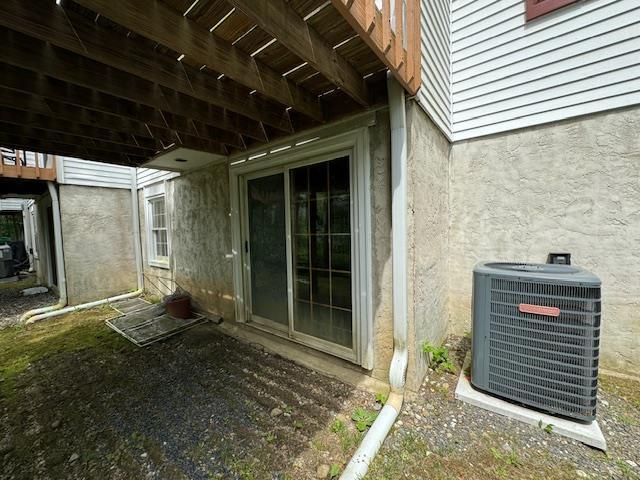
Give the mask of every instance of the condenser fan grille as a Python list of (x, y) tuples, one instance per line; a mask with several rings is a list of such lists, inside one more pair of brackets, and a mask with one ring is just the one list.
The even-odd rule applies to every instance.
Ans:
[[(583, 416), (595, 415), (595, 397), (597, 390), (597, 372), (599, 349), (600, 305), (600, 288), (568, 285), (548, 284), (517, 280), (493, 278), (491, 282), (489, 336), (489, 388), (501, 395), (559, 413), (571, 413)], [(520, 312), (520, 304), (554, 307), (560, 309), (559, 316), (549, 316)], [(535, 359), (535, 367), (530, 364)]]

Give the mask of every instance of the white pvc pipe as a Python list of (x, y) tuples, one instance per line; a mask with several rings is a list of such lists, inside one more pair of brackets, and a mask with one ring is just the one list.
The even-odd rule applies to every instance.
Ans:
[(390, 367), (389, 376), (391, 391), (389, 398), (341, 476), (341, 480), (359, 480), (365, 476), (372, 461), (394, 423), (402, 407), (405, 378), (408, 361), (407, 338), (408, 327), (407, 276), (407, 149), (406, 116), (404, 90), (388, 71), (387, 76), (391, 134), (391, 156), (393, 193), (392, 198), (392, 237), (394, 352)]
[(62, 315), (82, 310), (88, 309), (105, 304), (138, 296), (144, 291), (140, 289), (133, 292), (115, 296), (83, 304), (68, 307), (32, 316), (25, 321), (28, 324), (44, 319)]
[(139, 204), (137, 186), (137, 170), (134, 166), (132, 169), (132, 182), (131, 186), (132, 202), (132, 218), (133, 226), (134, 248), (134, 253), (136, 265), (137, 279), (137, 286), (138, 290), (144, 290), (144, 281), (141, 240), (140, 229)]
[(65, 267), (63, 247), (59, 198), (55, 182), (47, 182), (48, 190), (51, 197), (53, 222), (53, 238), (56, 257), (56, 265), (58, 281), (59, 301), (55, 305), (31, 310), (25, 313), (21, 316), (20, 321), (22, 323), (35, 315), (43, 314), (61, 309), (67, 304), (66, 272)]

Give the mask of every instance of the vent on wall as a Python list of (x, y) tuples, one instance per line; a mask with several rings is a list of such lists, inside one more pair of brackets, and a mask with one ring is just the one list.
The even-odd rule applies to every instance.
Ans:
[(481, 263), (474, 270), (473, 311), (473, 351), (472, 384), (479, 389), (539, 409), (588, 422), (595, 419), (601, 318), (601, 298), (600, 279), (576, 266), (523, 264)]

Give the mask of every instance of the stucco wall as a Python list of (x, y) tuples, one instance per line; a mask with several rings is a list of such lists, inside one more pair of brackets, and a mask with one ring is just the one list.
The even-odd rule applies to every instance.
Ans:
[(135, 265), (132, 228), (132, 203), (130, 190), (66, 185), (60, 185), (59, 190), (63, 242), (69, 304), (73, 305), (103, 298), (135, 289), (137, 284)]
[(640, 364), (640, 209), (640, 109), (636, 108), (588, 117), (455, 144), (451, 156), (450, 201), (451, 217), (449, 263), (451, 324), (452, 330), (460, 333), (470, 328), (471, 273), (475, 263), (482, 260), (499, 260), (545, 262), (549, 251), (571, 252), (573, 264), (585, 267), (600, 277), (603, 283), (603, 325), (601, 356), (604, 367), (636, 373)]
[(177, 178), (172, 181), (173, 204), (171, 208), (171, 226), (172, 264), (174, 268), (174, 277), (177, 285), (190, 292), (196, 305), (204, 310), (220, 315), (227, 321), (232, 321), (235, 316), (233, 298), (233, 276), (232, 259), (226, 256), (231, 253), (229, 178), (227, 164), (218, 164)]
[(438, 345), (446, 336), (448, 324), (448, 277), (447, 264), (448, 242), (448, 181), (449, 143), (416, 102), (408, 101), (407, 106), (408, 167), (408, 253), (409, 349), (409, 364), (406, 384), (408, 389), (416, 391), (419, 387), (428, 367), (427, 357), (421, 351), (422, 344), (425, 340)]

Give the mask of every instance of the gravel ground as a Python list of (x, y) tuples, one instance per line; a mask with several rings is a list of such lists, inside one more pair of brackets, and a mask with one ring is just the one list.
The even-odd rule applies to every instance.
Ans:
[(37, 286), (35, 275), (30, 275), (22, 278), (17, 282), (0, 284), (0, 329), (13, 325), (17, 323), (21, 315), (29, 310), (55, 304), (59, 298), (50, 292), (28, 296), (23, 296), (21, 292), (23, 289)]
[(225, 335), (209, 322), (145, 349), (137, 348), (104, 326), (104, 320), (114, 314), (106, 307), (36, 324), (27, 328), (8, 328), (0, 332), (0, 479), (105, 479), (301, 479), (328, 478), (344, 466), (362, 438), (349, 418), (356, 407), (375, 408), (375, 397)]
[[(501, 479), (551, 479), (601, 478), (606, 479), (640, 479), (640, 383), (604, 376), (600, 380), (598, 420), (608, 443), (607, 454), (556, 434), (506, 418), (455, 400), (454, 393), (458, 375), (430, 372), (416, 399), (405, 404), (394, 431), (386, 441), (369, 474), (370, 479), (402, 478)], [(447, 342), (459, 368), (470, 345), (467, 338), (450, 338)]]

